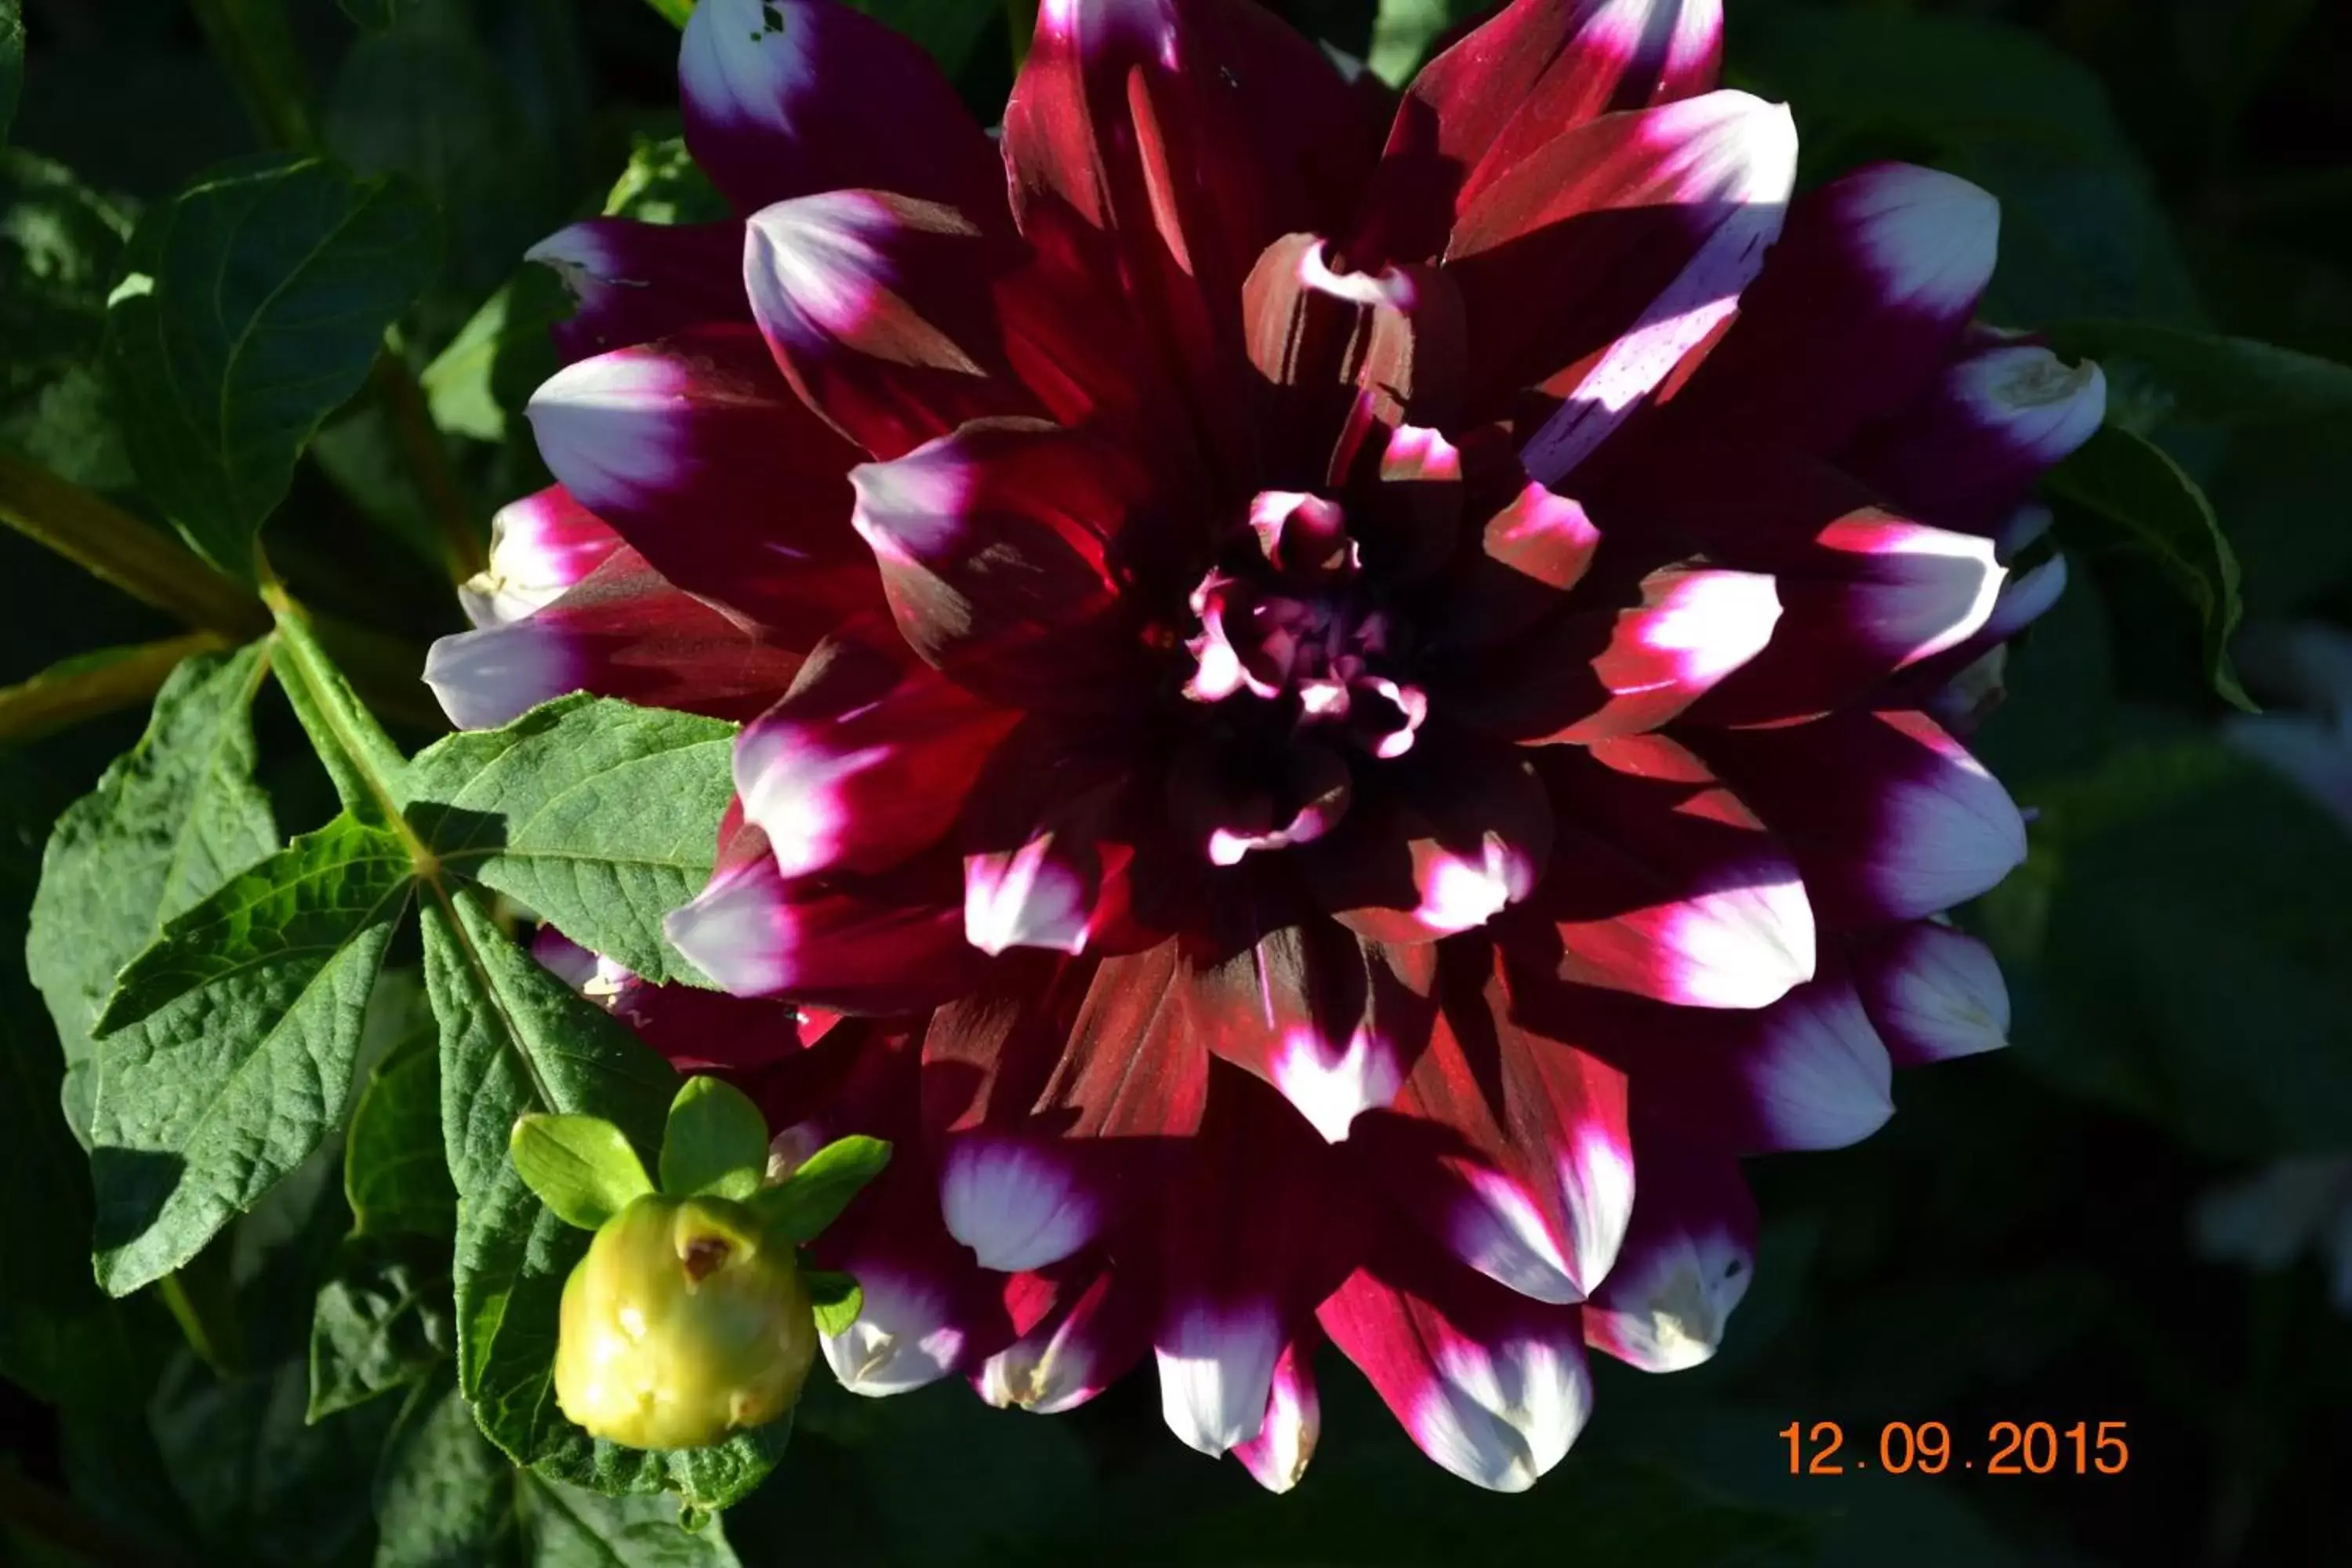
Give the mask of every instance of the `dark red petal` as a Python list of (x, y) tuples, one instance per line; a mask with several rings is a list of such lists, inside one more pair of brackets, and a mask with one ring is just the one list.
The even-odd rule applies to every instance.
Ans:
[(1897, 1067), (1917, 1066), (2005, 1047), (2011, 1011), (2007, 989), (1994, 955), (1983, 942), (1948, 926), (1932, 921), (1918, 921), (1867, 935), (1852, 944), (1851, 961), (1862, 1002)]
[(1931, 915), (1988, 890), (2024, 859), (2024, 823), (2006, 791), (1958, 743), (1924, 714), (1906, 711), (1851, 712), (1783, 728), (1696, 732), (1691, 742), (1795, 855), (1818, 912), (1834, 923), (1865, 924)]
[(716, 322), (751, 321), (742, 281), (742, 224), (658, 225), (615, 217), (598, 217), (573, 224), (530, 247), (524, 258), (548, 266), (559, 275), (576, 302), (573, 314), (551, 329), (558, 353), (566, 363)]
[(1634, 1110), (1685, 1136), (1738, 1153), (1844, 1147), (1872, 1134), (1892, 1115), (1890, 1061), (1853, 987), (1842, 974), (1824, 975), (1797, 987), (1767, 1007), (1741, 1010), (1678, 1007), (1541, 979), (1514, 968), (1511, 998), (1515, 1016), (1551, 1037), (1570, 1041), (1626, 1073)]
[(1481, 648), (1509, 640), (1562, 606), (1566, 594), (1584, 578), (1601, 538), (1582, 506), (1529, 480), (1482, 525), (1476, 552), (1465, 552), (1444, 586), (1433, 629), (1450, 644)]
[(1535, 1301), (1431, 1253), (1430, 1244), (1392, 1234), (1372, 1266), (1354, 1272), (1319, 1308), (1317, 1318), (1332, 1341), (1366, 1375), (1422, 1451), (1443, 1468), (1477, 1485), (1497, 1491), (1524, 1491), (1562, 1459), (1591, 1412), (1591, 1381), (1583, 1352), (1580, 1308)]
[(774, 202), (823, 191), (863, 186), (962, 205), (976, 215), (1003, 211), (1003, 178), (994, 150), (929, 56), (911, 38), (834, 0), (703, 0), (687, 26), (678, 60), (687, 144), (696, 162), (741, 211), (748, 213)]
[(1708, 1360), (1719, 1345), (1729, 1316), (1747, 1293), (1754, 1272), (1757, 1211), (1736, 1160), (1727, 1153), (1645, 1125), (1637, 1130), (1634, 1147), (1641, 1179), (1629, 1230), (1615, 1268), (1585, 1307), (1583, 1321), (1587, 1345), (1648, 1372), (1677, 1372)]
[(518, 621), (545, 606), (583, 579), (620, 548), (623, 542), (608, 524), (583, 508), (560, 486), (552, 486), (504, 506), (493, 517), (488, 563), (485, 571), (460, 587), (460, 597), (470, 621), (479, 628)]
[(1491, 963), (1484, 952), (1449, 979), (1438, 1026), (1388, 1113), (1368, 1117), (1357, 1135), (1399, 1205), (1453, 1255), (1486, 1276), (1536, 1300), (1580, 1301), (1608, 1272), (1625, 1230), (1635, 1188), (1624, 1076), (1580, 1049), (1528, 1034), (1504, 1016), (1507, 998), (1480, 973)]
[(1117, 710), (1130, 705), (1144, 681), (1139, 645), (1125, 627), (1118, 563), (1140, 526), (1134, 519), (1144, 483), (1121, 452), (1092, 437), (1034, 420), (978, 421), (891, 462), (865, 465), (851, 476), (857, 498), (852, 523), (873, 549), (893, 613), (910, 647), (950, 678), (997, 701), (1026, 709)]
[(1181, 1171), (1167, 1186), (1158, 1218), (1165, 1280), (1161, 1316), (1153, 1336), (1165, 1421), (1179, 1438), (1202, 1453), (1223, 1454), (1260, 1435), (1270, 1406), (1276, 1363), (1315, 1303), (1345, 1275), (1360, 1243), (1328, 1150), (1281, 1100), (1242, 1073), (1215, 1068), (1210, 1112)]
[(840, 432), (876, 458), (887, 461), (978, 416), (1043, 412), (1010, 370), (1003, 354), (1003, 324), (994, 313), (994, 284), (1021, 266), (1022, 248), (1013, 237), (991, 232), (955, 208), (884, 193), (841, 189), (774, 205), (756, 213), (748, 226), (743, 275), (752, 312), (778, 363), (804, 399)]
[(889, 625), (863, 623), (828, 638), (814, 649), (783, 700), (744, 730), (735, 743), (733, 777), (747, 816), (768, 833), (782, 875), (793, 877), (840, 870), (883, 871), (947, 836), (983, 762), (1017, 718), (980, 700), (915, 658)]
[(1429, 946), (1391, 945), (1365, 940), (1323, 920), (1310, 920), (1270, 931), (1247, 948), (1222, 960), (1206, 953), (1188, 956), (1179, 994), (1193, 1034), (1209, 1050), (1273, 1085), (1316, 1131), (1333, 1142), (1344, 1139), (1358, 1113), (1388, 1105), (1428, 1038), (1434, 1015), (1434, 950)]
[(1473, 372), (1471, 416), (1503, 415), (1521, 391), (1535, 387), (1566, 402), (1554, 417), (1525, 442), (1522, 455), (1531, 477), (1550, 484), (1570, 470), (1733, 310), (1779, 229), (1794, 172), (1795, 137), (1786, 111), (1736, 92), (1720, 92), (1634, 113), (1612, 114), (1562, 133), (1479, 193), (1464, 209), (1447, 246), (1444, 264), (1464, 297)]
[(1239, 301), (1243, 282), (1266, 246), (1286, 232), (1337, 233), (1371, 167), (1371, 137), (1340, 74), (1315, 46), (1246, 0), (1056, 0), (1040, 7), (1035, 37), (1005, 114), (1003, 139), (1015, 215), (1032, 239), (1093, 233), (1099, 263), (1114, 268), (1139, 316), (1153, 324), (1222, 447), (1240, 437), (1226, 393), (1242, 361)]
[(879, 606), (878, 587), (848, 525), (850, 495), (845, 475), (856, 454), (812, 415), (776, 372), (756, 331), (742, 326), (714, 326), (579, 362), (541, 386), (529, 410), (543, 458), (579, 502), (607, 521), (673, 583), (803, 648), (856, 609)]
[(685, 984), (652, 984), (633, 976), (614, 988), (608, 1007), (682, 1072), (738, 1071), (766, 1067), (801, 1053), (810, 1042), (795, 1009), (786, 1004), (761, 999), (744, 999)]
[(1901, 404), (1927, 381), (1968, 324), (1992, 275), (1999, 236), (1999, 205), (1984, 191), (1955, 176), (1911, 165), (1884, 163), (1851, 174), (1798, 199), (1759, 278), (1742, 295), (1738, 319), (1672, 405), (1702, 428), (1733, 421), (1746, 438), (1783, 442), (1817, 454), (1835, 454), (1864, 425)]
[(964, 855), (966, 939), (992, 954), (1020, 946), (1066, 952), (1131, 951), (1152, 941), (1133, 920), (1133, 880), (1138, 844), (1155, 831), (1160, 790), (1140, 786), (1129, 760), (1093, 731), (1074, 738), (1051, 723), (1032, 719), (996, 748), (972, 784), (959, 838)]
[(767, 706), (794, 679), (802, 656), (745, 628), (665, 580), (625, 545), (561, 596), (521, 621), (438, 639), (428, 655), (424, 678), (452, 722), (462, 728), (495, 728), (552, 698), (581, 689), (731, 720), (747, 719)]
[(954, 900), (953, 858), (921, 858), (878, 879), (786, 879), (779, 870), (763, 832), (747, 826), (740, 837), (757, 849), (722, 859), (710, 882), (694, 900), (667, 918), (664, 930), (679, 951), (722, 988), (739, 996), (782, 995), (847, 1014), (883, 1015), (923, 1011), (963, 992), (976, 976), (985, 959), (962, 941), (961, 910)]
[(1445, 709), (1484, 731), (1529, 746), (1589, 742), (1650, 731), (1669, 721), (1765, 649), (1781, 616), (1781, 604), (1770, 575), (1677, 564), (1651, 573), (1639, 585), (1640, 602), (1616, 610), (1599, 608), (1561, 612), (1516, 641), (1483, 651), (1466, 678), (1447, 690)]
[(1479, 927), (1532, 891), (1551, 852), (1554, 825), (1549, 801), (1529, 760), (1515, 749), (1458, 734), (1441, 738), (1383, 773), (1383, 795), (1356, 804), (1338, 832), (1301, 853), (1301, 868), (1318, 901), (1341, 923), (1376, 942), (1424, 942)]
[(1423, 258), (1442, 250), (1452, 219), (1466, 200), (1562, 132), (1607, 111), (1639, 109), (1710, 91), (1720, 70), (1721, 0), (1516, 0), (1423, 68), (1409, 86), (1396, 115), (1374, 188), (1363, 248), (1367, 257)]
[(1539, 762), (1559, 826), (1555, 855), (1534, 898), (1497, 929), (1516, 956), (1565, 980), (1688, 1006), (1751, 1008), (1770, 1003), (1815, 973), (1815, 931), (1811, 909), (1794, 862), (1745, 806), (1691, 752), (1663, 736), (1648, 736), (1549, 752)]

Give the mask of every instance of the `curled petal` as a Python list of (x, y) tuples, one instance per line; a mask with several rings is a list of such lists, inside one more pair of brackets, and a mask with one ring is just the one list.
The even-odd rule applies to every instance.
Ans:
[(1998, 1049), (2007, 1045), (2011, 1002), (1996, 959), (1984, 942), (1935, 921), (1915, 921), (1857, 942), (1853, 958), (1855, 984), (1871, 1018), (1897, 1067), (1912, 1067)]
[(1448, 583), (1438, 622), (1441, 636), (1460, 646), (1481, 648), (1508, 640), (1561, 607), (1565, 595), (1583, 579), (1600, 543), (1600, 534), (1581, 504), (1529, 481), (1483, 525), (1475, 552), (1465, 552)]
[(559, 276), (574, 300), (574, 313), (551, 330), (557, 350), (566, 363), (717, 322), (742, 322), (751, 319), (741, 279), (742, 228), (740, 224), (660, 225), (617, 217), (598, 217), (570, 225), (525, 251), (525, 258), (548, 267)]
[(1793, 852), (1818, 910), (1833, 922), (1864, 924), (1931, 915), (1989, 890), (2026, 858), (2025, 825), (2013, 801), (1980, 763), (1930, 719), (1916, 711), (1849, 712), (1780, 729), (1706, 731), (1692, 743)]
[(488, 567), (458, 590), (467, 616), (478, 629), (517, 622), (547, 605), (587, 576), (623, 544), (618, 535), (558, 485), (503, 506), (494, 516)]
[(1532, 893), (1551, 851), (1556, 826), (1534, 763), (1520, 752), (1458, 734), (1446, 737), (1429, 755), (1443, 752), (1444, 763), (1400, 763), (1385, 776), (1390, 794), (1355, 807), (1338, 833), (1310, 847), (1300, 862), (1308, 887), (1320, 904), (1343, 925), (1371, 940), (1393, 943), (1425, 942), (1480, 927)]
[(928, 55), (908, 37), (834, 0), (703, 0), (686, 26), (678, 61), (687, 143), (696, 162), (742, 212), (791, 197), (846, 187), (867, 187), (1002, 212), (1002, 174), (992, 147)]
[(1721, 1342), (1727, 1320), (1746, 1294), (1753, 1277), (1757, 1219), (1755, 1205), (1735, 1160), (1727, 1154), (1644, 1128), (1635, 1143), (1643, 1178), (1628, 1233), (1615, 1268), (1585, 1307), (1583, 1321), (1587, 1344), (1643, 1371), (1661, 1373), (1684, 1370), (1712, 1358)]
[(2106, 401), (2105, 373), (2093, 361), (2069, 366), (2044, 347), (1997, 341), (1963, 354), (1946, 366), (1902, 412), (1861, 435), (1840, 463), (1917, 516), (1986, 531), (2030, 492), (2041, 476), (2086, 442), (2104, 421)]
[(464, 729), (498, 727), (551, 698), (581, 689), (731, 720), (749, 718), (792, 681), (802, 658), (670, 584), (625, 545), (563, 595), (524, 619), (439, 639), (428, 653), (424, 678), (452, 722)]
[(1321, 1336), (1309, 1329), (1296, 1334), (1283, 1348), (1274, 1369), (1266, 1412), (1257, 1435), (1235, 1446), (1232, 1451), (1258, 1483), (1271, 1493), (1286, 1493), (1299, 1482), (1311, 1460), (1321, 1431), (1319, 1399), (1312, 1368), (1313, 1352)]
[(1016, 1407), (1042, 1414), (1060, 1414), (1087, 1403), (1133, 1367), (1148, 1351), (1155, 1302), (1147, 1272), (1124, 1261), (1076, 1267), (1059, 1281), (1054, 1304), (1045, 1317), (1012, 1344), (982, 1363), (971, 1380), (982, 1399), (999, 1408)]
[(1524, 1491), (1562, 1459), (1591, 1413), (1591, 1381), (1583, 1352), (1580, 1308), (1533, 1301), (1478, 1275), (1436, 1259), (1400, 1258), (1401, 1246), (1349, 1278), (1318, 1309), (1318, 1320), (1337, 1346), (1362, 1371), (1421, 1449), (1438, 1465), (1475, 1484), (1497, 1491)]

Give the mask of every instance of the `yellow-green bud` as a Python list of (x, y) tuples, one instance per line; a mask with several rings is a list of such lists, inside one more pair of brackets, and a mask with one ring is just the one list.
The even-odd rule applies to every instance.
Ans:
[(796, 1402), (817, 1348), (812, 1305), (788, 1243), (763, 1240), (758, 1221), (741, 1205), (716, 1198), (677, 1199), (650, 1194), (637, 1198), (602, 1226), (564, 1288), (554, 1378), (558, 1404), (568, 1417), (595, 1436), (644, 1450), (706, 1447), (782, 1416)]

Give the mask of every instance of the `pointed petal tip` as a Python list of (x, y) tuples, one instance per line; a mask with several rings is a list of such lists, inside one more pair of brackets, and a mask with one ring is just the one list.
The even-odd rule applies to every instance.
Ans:
[(549, 700), (577, 688), (575, 668), (561, 636), (525, 619), (439, 638), (429, 648), (422, 678), (452, 723), (461, 730), (495, 729)]
[(781, 959), (782, 879), (772, 860), (765, 858), (719, 873), (693, 900), (665, 917), (664, 933), (682, 955), (724, 990), (737, 996), (766, 996), (782, 989), (786, 977)]

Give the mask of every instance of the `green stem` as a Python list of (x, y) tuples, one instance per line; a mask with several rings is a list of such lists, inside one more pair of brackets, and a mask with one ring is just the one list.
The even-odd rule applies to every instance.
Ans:
[(63, 661), (16, 685), (0, 689), (0, 742), (21, 743), (101, 716), (146, 703), (159, 690), (171, 670), (188, 656), (224, 649), (231, 643), (213, 632), (198, 632), (134, 647), (107, 649)]
[(295, 47), (284, 0), (194, 0), (194, 8), (213, 50), (229, 74), (247, 113), (264, 141), (273, 145), (302, 152), (318, 151), (319, 142), (299, 58)]
[(401, 812), (405, 801), (405, 758), (366, 706), (359, 700), (319, 638), (305, 610), (289, 596), (263, 562), (262, 596), (274, 615), (279, 656), (272, 666), (346, 806), (400, 833), (407, 842), (422, 875), (436, 862), (408, 830)]
[(423, 492), (441, 537), (445, 563), (453, 582), (462, 583), (486, 569), (488, 563), (484, 541), (439, 431), (434, 425), (419, 383), (394, 344), (388, 343), (373, 372), (378, 395), (383, 399), (397, 439)]
[(171, 537), (100, 497), (34, 466), (0, 455), (0, 521), (127, 594), (195, 627), (245, 641), (267, 629), (269, 622), (248, 589), (226, 577)]

